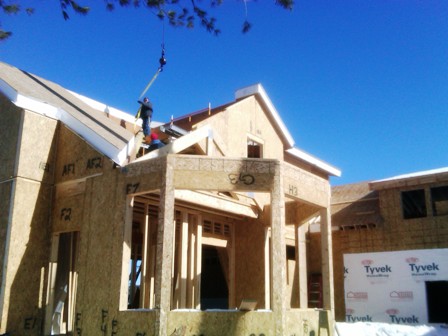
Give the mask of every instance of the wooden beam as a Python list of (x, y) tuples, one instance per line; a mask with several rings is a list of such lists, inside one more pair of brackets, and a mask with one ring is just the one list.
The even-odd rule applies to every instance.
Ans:
[(180, 308), (187, 308), (186, 304), (187, 298), (187, 276), (188, 276), (187, 272), (188, 268), (187, 269), (188, 263), (188, 225), (189, 227), (188, 218), (188, 212), (182, 212), (182, 218), (180, 244), (179, 249), (181, 250), (179, 270), (180, 270), (180, 276), (179, 280), (180, 284)]
[(295, 224), (296, 250), (296, 268), (299, 280), (298, 282), (299, 298), (299, 308), (303, 309), (308, 308), (308, 286), (307, 257), (306, 234), (308, 230), (308, 224)]
[(133, 211), (134, 197), (128, 196), (126, 200), (126, 211), (124, 227), (123, 248), (122, 260), (121, 265), (122, 265), (121, 278), (120, 297), (119, 304), (120, 310), (128, 310), (129, 280), (129, 269), (131, 253), (132, 229), (132, 221)]
[(224, 238), (213, 237), (207, 236), (203, 236), (202, 239), (202, 245), (208, 245), (218, 247), (227, 248), (228, 243), (228, 239)]
[(50, 260), (49, 264), (49, 268), (47, 296), (47, 300), (46, 304), (47, 304), (46, 312), (45, 317), (46, 315), (45, 324), (45, 333), (49, 335), (51, 334), (52, 319), (53, 315), (54, 307), (54, 300), (56, 279), (57, 269), (57, 264), (59, 244), (59, 239), (60, 235), (58, 234), (53, 236), (52, 241)]
[(265, 231), (265, 242), (264, 255), (265, 277), (265, 309), (271, 309), (271, 271), (270, 260), (271, 256), (270, 249), (270, 243), (271, 235), (270, 228), (266, 228)]
[(170, 309), (172, 281), (173, 250), (175, 231), (174, 208), (173, 162), (171, 157), (167, 157), (167, 162), (165, 168), (165, 172), (162, 181), (162, 186), (160, 192), (160, 197), (157, 242), (157, 255), (155, 285), (155, 295), (156, 319), (160, 322), (155, 325), (154, 336), (164, 336), (168, 334), (168, 313)]
[(156, 245), (152, 243), (154, 242), (154, 237), (156, 237), (157, 233), (157, 224), (152, 221), (150, 226), (149, 247), (149, 254), (150, 252), (149, 259), (151, 267), (149, 269), (149, 287), (148, 291), (149, 297), (149, 303), (148, 308), (153, 309), (154, 307), (154, 299), (155, 281), (155, 277), (156, 253)]
[(149, 281), (148, 274), (149, 262), (148, 255), (150, 239), (149, 217), (148, 210), (148, 205), (145, 203), (144, 210), (143, 232), (142, 249), (141, 273), (140, 298), (140, 308), (147, 307), (149, 296)]
[(219, 209), (219, 214), (223, 215), (224, 212), (235, 214), (241, 216), (246, 216), (252, 218), (258, 218), (258, 212), (254, 210), (253, 206), (239, 202), (236, 200), (229, 199), (225, 199), (221, 196), (203, 193), (187, 190), (176, 190), (175, 195), (177, 200), (185, 201), (190, 203), (199, 204), (204, 207), (207, 207), (213, 209)]
[(229, 239), (230, 241), (227, 247), (227, 249), (229, 257), (229, 285), (228, 283), (229, 289), (229, 308), (231, 308), (236, 307), (235, 290), (235, 223), (230, 224), (230, 237)]
[[(171, 299), (171, 309), (178, 309), (179, 307), (180, 294), (179, 293), (179, 275), (181, 255), (181, 251), (179, 239), (182, 237), (176, 234), (177, 232), (176, 215), (174, 215), (174, 220), (173, 224), (174, 226), (173, 238), (172, 253), (172, 283), (174, 287)], [(176, 245), (179, 247), (176, 249)], [(177, 265), (175, 264), (177, 259)]]
[(187, 148), (193, 145), (206, 138), (211, 137), (212, 133), (210, 126), (206, 125), (183, 136), (177, 139), (173, 142), (159, 149), (152, 151), (137, 159), (133, 162), (138, 162), (165, 155), (178, 153)]
[(196, 250), (196, 243), (197, 221), (197, 216), (189, 214), (189, 237), (188, 260), (188, 271), (187, 286), (188, 290), (187, 293), (187, 297), (186, 308), (194, 308), (195, 286), (195, 261), (197, 251)]
[(320, 211), (321, 219), (321, 224), (322, 264), (322, 274), (323, 296), (323, 308), (331, 311), (332, 315), (334, 319), (334, 292), (333, 269), (332, 241), (331, 216), (330, 207), (326, 207)]
[(202, 231), (203, 225), (202, 227), (203, 220), (202, 215), (198, 215), (197, 233), (196, 252), (195, 268), (196, 272), (195, 277), (195, 289), (194, 308), (199, 309), (201, 308), (200, 303), (201, 274), (202, 272)]
[(271, 192), (271, 260), (272, 273), (271, 278), (272, 309), (274, 313), (275, 323), (275, 335), (281, 335), (285, 334), (286, 322), (286, 261), (285, 226), (285, 200), (283, 186), (283, 178), (282, 165), (278, 162), (275, 167), (275, 174), (274, 181)]

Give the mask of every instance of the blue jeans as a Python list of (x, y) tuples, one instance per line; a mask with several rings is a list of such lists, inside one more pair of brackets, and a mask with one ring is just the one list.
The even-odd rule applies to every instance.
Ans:
[(150, 135), (150, 119), (148, 117), (144, 117), (143, 119), (142, 117), (142, 126), (144, 135), (146, 136)]

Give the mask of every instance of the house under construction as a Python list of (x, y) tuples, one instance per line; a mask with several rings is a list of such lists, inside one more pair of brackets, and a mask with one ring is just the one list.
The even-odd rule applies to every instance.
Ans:
[[(177, 118), (166, 124), (152, 124), (152, 129), (166, 145), (151, 152), (141, 145), (141, 133), (132, 116), (67, 90), (54, 83), (0, 62), (0, 158), (0, 258), (1, 266), (0, 313), (1, 317), (0, 334), (23, 335), (207, 335), (332, 335), (334, 319), (333, 278), (329, 177), (341, 175), (339, 170), (295, 147), (293, 138), (261, 85), (257, 84), (236, 91), (235, 101)], [(310, 218), (320, 215), (320, 239), (311, 245), (307, 237)]]

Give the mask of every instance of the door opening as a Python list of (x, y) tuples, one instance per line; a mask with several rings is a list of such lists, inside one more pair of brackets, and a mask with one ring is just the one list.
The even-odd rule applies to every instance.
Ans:
[(448, 281), (425, 281), (426, 289), (427, 304), (428, 316), (428, 323), (448, 323), (448, 316), (446, 313), (446, 303), (448, 300)]
[(226, 277), (225, 262), (222, 257), (227, 253), (225, 248), (205, 245), (203, 244), (202, 255), (201, 293), (201, 310), (212, 309), (228, 309), (229, 305), (229, 292)]
[(59, 234), (57, 247), (57, 252), (56, 273), (53, 286), (55, 286), (51, 294), (52, 300), (51, 305), (51, 335), (59, 335), (73, 333), (74, 327), (75, 304), (77, 287), (77, 263), (79, 236), (79, 232), (68, 232)]

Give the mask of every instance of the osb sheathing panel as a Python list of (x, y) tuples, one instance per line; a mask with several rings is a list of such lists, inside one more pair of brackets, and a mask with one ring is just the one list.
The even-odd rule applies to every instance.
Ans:
[(62, 232), (79, 231), (81, 230), (83, 219), (83, 214), (85, 198), (86, 180), (76, 181), (56, 185), (53, 209), (52, 225), (52, 229), (54, 233)]
[[(169, 311), (168, 319), (167, 335), (180, 336), (194, 335), (221, 336), (226, 335), (239, 336), (245, 336), (253, 334), (258, 335), (274, 335), (275, 314), (268, 311), (243, 312), (239, 311), (210, 311), (206, 312), (196, 311)], [(156, 312), (139, 310), (122, 312), (112, 312), (108, 310), (98, 311), (98, 322), (95, 329), (87, 329), (84, 325), (84, 314), (78, 315), (78, 327), (80, 332), (92, 335), (115, 335), (134, 336), (139, 335), (154, 336)], [(287, 320), (286, 335), (314, 335), (333, 335), (330, 331), (333, 321), (330, 320), (326, 311), (306, 310), (292, 310), (287, 313)]]
[(61, 125), (60, 130), (60, 134), (57, 146), (57, 160), (55, 172), (55, 181), (58, 183), (74, 180), (102, 173), (104, 167), (107, 168), (111, 165), (111, 161), (89, 145), (86, 141), (73, 132), (64, 125)]
[(333, 335), (334, 323), (330, 311), (309, 309), (293, 309), (286, 312), (286, 335), (310, 335), (329, 336)]
[[(95, 335), (95, 330), (101, 335), (101, 327), (104, 322), (104, 313), (108, 316), (108, 321), (112, 321), (118, 315), (121, 281), (122, 260), (126, 206), (126, 184), (125, 178), (120, 169), (112, 168), (105, 168), (103, 175), (87, 179), (86, 183), (83, 220), (82, 224), (79, 261), (78, 299), (76, 311), (82, 317), (82, 328), (90, 335)], [(132, 328), (132, 324), (126, 327), (120, 323), (120, 330), (124, 331), (128, 328)], [(108, 322), (110, 332), (111, 324)]]
[(227, 138), (223, 137), (228, 145), (228, 156), (247, 157), (247, 145), (248, 135), (256, 136), (253, 140), (261, 139), (263, 147), (263, 158), (283, 160), (284, 147), (278, 133), (274, 128), (272, 123), (258, 101), (255, 96), (251, 96), (236, 103), (227, 108), (225, 113), (228, 114), (226, 127), (228, 131)]
[(54, 233), (63, 232), (80, 231), (84, 220), (83, 216), (85, 197), (84, 193), (65, 197), (56, 198), (55, 201), (53, 211), (52, 229)]
[(21, 119), (23, 111), (14, 105), (1, 94), (0, 95), (0, 113), (2, 120), (0, 123), (0, 167), (0, 181), (2, 181), (11, 178), (15, 175), (15, 169), (17, 158), (17, 152), (19, 141), (19, 137), (21, 126)]
[(269, 160), (210, 158), (187, 156), (175, 156), (173, 162), (175, 171), (174, 180), (174, 185), (178, 188), (183, 189), (216, 190), (242, 190), (269, 191), (272, 187), (275, 163), (277, 162)]
[[(239, 311), (205, 312), (197, 312), (171, 311), (168, 315), (168, 335), (199, 335), (214, 336), (233, 335), (237, 336), (258, 335), (275, 335), (275, 313), (267, 311), (261, 311), (243, 312)], [(332, 336), (333, 322), (327, 311), (309, 310), (304, 310), (294, 309), (286, 313), (286, 326), (284, 335), (313, 335)]]
[(122, 168), (121, 171), (122, 176), (126, 178), (126, 188), (125, 192), (128, 194), (132, 194), (151, 191), (161, 188), (163, 175), (162, 173), (166, 164), (166, 157), (163, 157), (130, 164)]
[(23, 127), (19, 151), (18, 176), (48, 183), (53, 183), (54, 170), (55, 168), (54, 163), (57, 134), (57, 121), (32, 112), (24, 111)]
[(208, 125), (212, 127), (214, 134), (217, 133), (219, 138), (225, 145), (225, 154), (229, 157), (247, 157), (247, 141), (252, 135), (252, 140), (262, 143), (263, 149), (263, 158), (274, 159), (283, 159), (283, 153), (284, 149), (283, 144), (278, 133), (274, 128), (270, 120), (258, 101), (255, 96), (251, 96), (229, 106), (225, 112), (217, 114), (197, 124), (197, 127)]
[(90, 311), (82, 313), (78, 311), (77, 314), (77, 318), (75, 327), (76, 331), (75, 335), (86, 335), (101, 336), (105, 335), (136, 336), (152, 336), (156, 335), (155, 331), (156, 325), (156, 310), (139, 310), (119, 311), (105, 308), (98, 311)]
[[(193, 312), (171, 311), (168, 315), (168, 330), (167, 335), (202, 335), (206, 336), (241, 335), (275, 335), (274, 328), (275, 320), (273, 312), (242, 312), (236, 311), (210, 312)], [(185, 330), (185, 334), (179, 334), (173, 333), (177, 330)]]
[(265, 240), (265, 226), (257, 220), (249, 220), (246, 222), (239, 222), (235, 227), (235, 302), (238, 307), (243, 299), (257, 300), (257, 309), (265, 308), (265, 271), (264, 262)]
[(7, 251), (7, 273), (3, 277), (4, 295), (2, 323), (0, 332), (13, 332), (18, 335), (40, 335), (43, 318), (43, 310), (45, 305), (47, 268), (49, 257), (50, 239), (49, 220), (51, 204), (51, 188), (41, 183), (17, 179), (15, 186), (9, 244)]
[(327, 207), (330, 206), (330, 185), (328, 181), (316, 175), (285, 163), (284, 166), (284, 188), (285, 194), (291, 197), (305, 201), (309, 203), (323, 207)]
[(287, 269), (286, 272), (287, 276), (286, 283), (286, 305), (288, 309), (292, 307), (293, 308), (299, 308), (299, 304), (300, 295), (298, 285), (299, 287), (299, 280), (297, 272), (296, 264), (295, 260), (287, 259), (286, 265)]
[(9, 220), (12, 215), (10, 212), (10, 205), (13, 187), (13, 180), (6, 182), (0, 183), (0, 279), (3, 277), (5, 249), (8, 227)]

